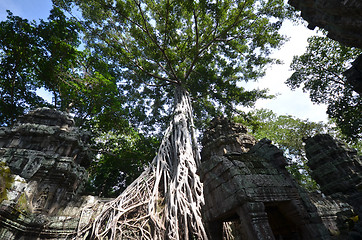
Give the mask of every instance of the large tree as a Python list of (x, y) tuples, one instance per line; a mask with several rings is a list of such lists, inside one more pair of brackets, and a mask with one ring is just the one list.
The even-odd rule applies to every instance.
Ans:
[(355, 141), (361, 139), (362, 135), (362, 96), (355, 92), (343, 74), (351, 65), (351, 63), (358, 55), (362, 53), (361, 49), (347, 47), (325, 36), (314, 36), (308, 39), (309, 44), (305, 53), (300, 56), (295, 56), (291, 65), (291, 69), (295, 71), (292, 75), (286, 82), (292, 89), (302, 87), (304, 91), (308, 91), (312, 101), (318, 104), (323, 103), (328, 105), (327, 113), (329, 117), (335, 121), (342, 131), (349, 139)]
[[(263, 75), (265, 66), (274, 61), (268, 57), (272, 48), (278, 48), (284, 40), (278, 32), (282, 21), (287, 15), (283, 0), (237, 1), (177, 1), (127, 0), (123, 1), (85, 0), (54, 1), (54, 2), (71, 11), (72, 3), (79, 7), (84, 19), (85, 37), (88, 47), (101, 56), (107, 56), (119, 78), (118, 87), (125, 94), (127, 102), (123, 105), (129, 108), (132, 123), (143, 125), (153, 125), (166, 118), (170, 121), (157, 154), (151, 165), (116, 199), (106, 204), (104, 211), (97, 217), (91, 225), (93, 237), (101, 239), (107, 237), (111, 238), (160, 239), (207, 239), (200, 212), (203, 201), (202, 185), (195, 171), (200, 160), (194, 130), (194, 109), (197, 120), (208, 119), (211, 115), (221, 112), (231, 115), (235, 111), (237, 105), (252, 105), (256, 99), (267, 96), (264, 90), (245, 91), (238, 82), (254, 80)], [(89, 229), (84, 229), (84, 235)]]

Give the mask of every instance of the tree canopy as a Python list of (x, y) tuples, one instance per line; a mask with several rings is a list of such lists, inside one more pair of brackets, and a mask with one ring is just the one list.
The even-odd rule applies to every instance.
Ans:
[(316, 103), (324, 103), (328, 105), (327, 115), (341, 128), (343, 134), (350, 140), (359, 140), (362, 136), (362, 97), (354, 91), (352, 86), (348, 83), (343, 73), (351, 66), (351, 62), (362, 52), (360, 49), (347, 47), (325, 36), (315, 36), (308, 39), (309, 45), (306, 52), (300, 56), (295, 56), (291, 65), (291, 69), (295, 71), (292, 75), (286, 82), (292, 89), (302, 87), (304, 91), (309, 91), (311, 100)]
[[(118, 90), (116, 83), (109, 69), (108, 64), (104, 62), (100, 56), (93, 55), (87, 50), (79, 51), (81, 40), (80, 36), (82, 28), (78, 22), (69, 18), (58, 8), (53, 8), (47, 21), (42, 20), (38, 23), (29, 21), (8, 12), (7, 20), (0, 23), (0, 67), (0, 93), (1, 97), (0, 108), (0, 125), (11, 125), (18, 116), (33, 108), (47, 106), (74, 113), (78, 126), (86, 127), (91, 125), (110, 129), (125, 124), (123, 115), (124, 111), (121, 105), (121, 95)], [(52, 103), (47, 102), (36, 94), (36, 90), (41, 88), (50, 91), (53, 97)], [(117, 123), (112, 126), (107, 125), (106, 120), (117, 119)]]
[(236, 111), (235, 106), (239, 104), (250, 106), (259, 98), (267, 98), (266, 91), (262, 90), (247, 91), (241, 86), (240, 81), (252, 81), (263, 75), (265, 66), (273, 61), (269, 56), (271, 49), (278, 48), (285, 39), (278, 32), (283, 20), (289, 13), (282, 1), (218, 1), (214, 2), (204, 1), (140, 1), (136, 0), (118, 1), (79, 1), (53, 1), (59, 5), (71, 11), (73, 4), (79, 7), (84, 19), (85, 36), (88, 48), (107, 59), (117, 73), (119, 90), (128, 98), (124, 107), (128, 107), (134, 123), (142, 122), (149, 126), (162, 121), (170, 113), (172, 102), (174, 85), (181, 85), (190, 92), (197, 119), (206, 119), (219, 112), (230, 115)]
[(13, 16), (11, 12), (8, 13), (7, 21), (0, 22), (0, 100), (0, 121), (1, 125), (8, 124), (12, 124), (16, 117), (24, 112), (26, 108), (46, 103), (41, 98), (36, 95), (35, 90), (40, 84), (34, 77), (35, 73), (33, 69), (37, 69), (37, 60), (35, 56), (40, 52), (37, 45), (39, 40), (35, 37), (36, 28), (28, 21), (19, 17)]

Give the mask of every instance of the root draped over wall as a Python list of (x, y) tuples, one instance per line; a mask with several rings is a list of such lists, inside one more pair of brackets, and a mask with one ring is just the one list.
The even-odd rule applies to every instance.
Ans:
[(195, 137), (191, 103), (189, 93), (179, 85), (175, 90), (175, 99), (174, 110), (171, 122), (165, 133), (157, 155), (150, 166), (117, 198), (105, 204), (102, 211), (94, 220), (78, 231), (76, 239), (80, 239), (89, 236), (93, 239), (183, 239), (208, 239), (205, 230), (201, 217), (201, 207), (204, 202), (203, 189), (199, 177), (196, 173), (200, 158)]

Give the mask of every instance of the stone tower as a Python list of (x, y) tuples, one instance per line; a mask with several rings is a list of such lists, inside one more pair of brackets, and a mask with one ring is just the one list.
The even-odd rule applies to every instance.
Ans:
[(77, 226), (80, 213), (75, 206), (80, 206), (80, 203), (76, 203), (80, 198), (80, 194), (83, 190), (87, 177), (86, 168), (90, 163), (91, 159), (86, 142), (89, 136), (75, 128), (73, 120), (68, 114), (47, 108), (42, 108), (30, 112), (21, 118), (13, 128), (5, 127), (0, 128), (0, 239), (64, 239), (68, 234), (73, 233)]
[[(347, 203), (353, 208), (355, 216), (362, 216), (362, 156), (358, 156), (356, 150), (348, 148), (344, 143), (334, 139), (329, 134), (321, 134), (305, 140), (305, 148), (308, 160), (308, 164), (312, 172), (312, 176), (320, 186), (322, 192), (333, 200)], [(362, 224), (360, 220), (357, 223), (349, 234), (349, 239), (362, 239)]]
[(203, 142), (204, 146), (201, 153), (202, 157), (202, 162), (199, 168), (200, 177), (204, 185), (205, 205), (203, 212), (205, 221), (208, 225), (210, 239), (223, 239), (223, 223), (228, 222), (233, 222), (239, 239), (257, 240), (276, 239), (319, 239), (329, 239), (329, 233), (324, 226), (317, 212), (316, 208), (309, 199), (308, 194), (300, 188), (284, 167), (288, 164), (283, 156), (283, 152), (276, 147), (268, 140), (264, 139), (255, 144), (255, 140), (246, 133), (246, 128), (239, 124), (231, 122), (224, 118), (216, 118), (211, 122), (210, 127), (204, 134)]

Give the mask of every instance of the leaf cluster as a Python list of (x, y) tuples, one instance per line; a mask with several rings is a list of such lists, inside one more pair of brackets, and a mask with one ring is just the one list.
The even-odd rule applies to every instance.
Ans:
[(9, 10), (7, 20), (0, 22), (0, 35), (2, 36), (0, 40), (0, 82), (1, 107), (0, 120), (1, 124), (11, 124), (18, 115), (23, 114), (26, 109), (49, 105), (40, 97), (36, 94), (36, 90), (42, 87), (55, 93), (60, 94), (61, 89), (66, 87), (68, 80), (66, 76), (70, 75), (72, 70), (78, 63), (80, 53), (76, 48), (80, 45), (79, 37), (80, 25), (66, 19), (65, 15), (57, 8), (52, 8), (47, 22), (41, 20), (39, 24), (27, 20), (13, 15)]
[[(56, 108), (60, 110), (74, 113), (78, 125), (89, 129), (93, 126), (101, 127), (106, 131), (113, 129), (119, 129), (128, 125), (124, 118), (126, 112), (122, 105), (123, 100), (116, 83), (114, 73), (101, 56), (94, 54), (87, 50), (80, 51), (80, 35), (82, 28), (79, 22), (72, 18), (68, 18), (60, 9), (55, 7), (51, 11), (47, 21), (42, 20), (38, 23), (29, 21), (13, 15), (9, 10), (7, 20), (0, 22), (0, 70), (0, 93), (1, 97), (0, 108), (0, 125), (11, 125), (17, 117), (30, 109), (45, 106)], [(51, 105), (35, 93), (39, 88), (43, 88), (51, 93), (53, 99)]]
[(28, 106), (41, 105), (45, 104), (43, 100), (35, 94), (35, 90), (39, 85), (39, 81), (35, 80), (34, 77), (35, 73), (33, 69), (36, 68), (37, 54), (39, 53), (38, 44), (38, 39), (35, 35), (37, 29), (29, 21), (13, 15), (9, 10), (7, 20), (0, 23), (0, 100), (0, 121), (1, 125), (12, 124), (15, 118), (24, 111)]
[(99, 154), (88, 170), (90, 174), (90, 180), (87, 187), (89, 193), (103, 197), (116, 197), (143, 172), (144, 168), (149, 164), (155, 156), (159, 145), (158, 139), (153, 137), (147, 137), (129, 128), (129, 132), (123, 133), (116, 131), (102, 132), (96, 139), (96, 147)]
[(303, 90), (309, 92), (311, 100), (318, 104), (323, 103), (328, 105), (327, 115), (332, 118), (345, 135), (352, 141), (356, 141), (361, 138), (362, 126), (362, 97), (356, 93), (348, 82), (343, 74), (351, 65), (351, 63), (356, 57), (362, 53), (361, 49), (352, 48), (344, 46), (333, 40), (325, 36), (314, 36), (308, 39), (309, 46), (304, 54), (300, 56), (295, 56), (291, 64), (291, 69), (295, 71), (292, 75), (285, 83), (293, 89), (303, 86)]

